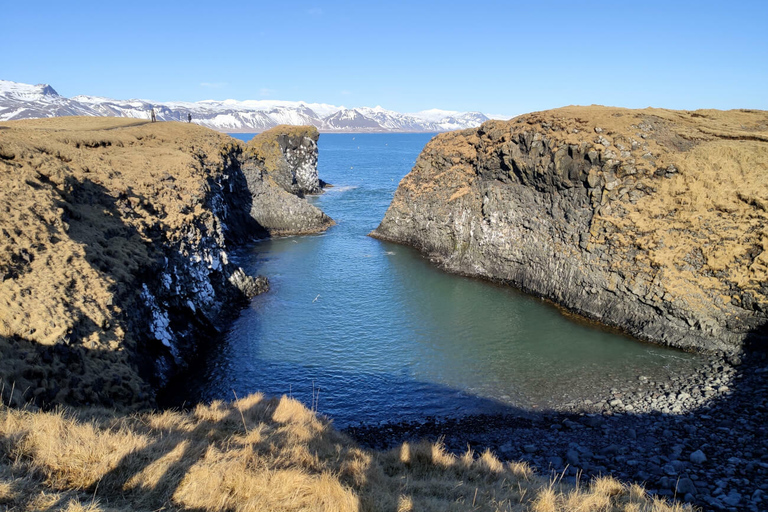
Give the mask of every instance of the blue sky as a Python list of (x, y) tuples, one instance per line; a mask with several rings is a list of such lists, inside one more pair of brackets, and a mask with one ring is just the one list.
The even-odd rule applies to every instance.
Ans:
[(571, 104), (604, 104), (628, 107), (703, 108), (768, 108), (768, 1), (628, 2), (496, 1), (390, 2), (160, 2), (61, 2), (0, 0), (0, 79), (31, 83), (49, 83), (63, 96), (83, 94), (156, 100), (251, 99), (303, 100), (349, 106), (376, 106), (402, 111), (438, 108), (511, 115)]

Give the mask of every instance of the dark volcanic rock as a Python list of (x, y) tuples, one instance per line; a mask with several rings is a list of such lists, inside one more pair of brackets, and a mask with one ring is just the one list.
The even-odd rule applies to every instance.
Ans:
[(643, 339), (684, 348), (734, 352), (748, 337), (758, 338), (768, 317), (768, 233), (764, 230), (768, 222), (768, 113), (756, 111), (718, 111), (680, 112), (652, 109), (638, 111), (600, 107), (570, 107), (522, 116), (507, 122), (488, 121), (478, 129), (438, 135), (424, 149), (410, 174), (403, 179), (382, 223), (371, 235), (384, 240), (413, 245), (451, 271), (501, 281), (546, 298), (577, 313), (624, 330)]

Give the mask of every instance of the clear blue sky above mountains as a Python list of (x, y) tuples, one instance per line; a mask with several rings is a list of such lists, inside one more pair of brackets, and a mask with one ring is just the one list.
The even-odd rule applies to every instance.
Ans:
[(511, 115), (571, 104), (603, 104), (632, 107), (768, 109), (768, 1), (721, 1), (567, 2), (563, 1), (387, 2), (145, 2), (22, 2), (0, 0), (0, 79), (31, 83), (49, 83), (64, 96), (83, 94), (162, 101), (217, 99), (274, 99), (332, 103), (349, 107), (378, 105), (404, 112), (438, 108)]

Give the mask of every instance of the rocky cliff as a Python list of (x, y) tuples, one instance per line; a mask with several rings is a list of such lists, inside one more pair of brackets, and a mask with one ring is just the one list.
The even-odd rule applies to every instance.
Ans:
[(301, 176), (311, 174), (316, 157), (315, 139), (274, 130), (261, 136), (262, 142), (277, 141), (278, 153), (265, 160), (235, 139), (195, 125), (100, 118), (69, 118), (0, 123), (0, 368), (6, 403), (52, 403), (151, 404), (156, 390), (194, 357), (200, 345), (215, 337), (244, 302), (267, 288), (266, 278), (250, 276), (229, 261), (229, 247), (272, 232), (271, 222), (279, 219), (282, 232), (318, 230), (332, 222), (318, 210), (274, 182), (270, 176), (300, 169)]
[(574, 312), (624, 330), (643, 339), (687, 349), (733, 352), (746, 342), (764, 337), (768, 316), (768, 113), (763, 111), (674, 111), (655, 109), (633, 110), (593, 106), (571, 107), (525, 115), (506, 122), (490, 121), (475, 129), (438, 135), (426, 146), (410, 174), (402, 180), (382, 223), (371, 235), (381, 239), (412, 245), (435, 258), (448, 270), (503, 282), (550, 300)]

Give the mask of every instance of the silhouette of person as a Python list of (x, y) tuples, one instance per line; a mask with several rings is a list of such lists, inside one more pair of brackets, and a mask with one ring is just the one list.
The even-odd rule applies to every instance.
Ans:
[(192, 119), (191, 113), (188, 113), (187, 120), (188, 118), (188, 123), (191, 123), (191, 119)]
[(151, 111), (151, 122), (156, 122), (156, 114), (154, 109), (152, 106)]

